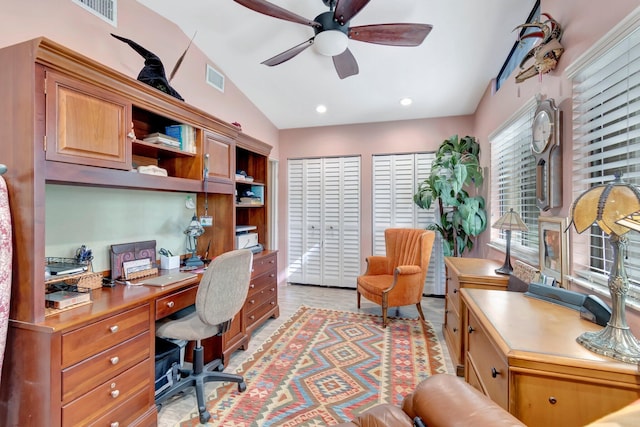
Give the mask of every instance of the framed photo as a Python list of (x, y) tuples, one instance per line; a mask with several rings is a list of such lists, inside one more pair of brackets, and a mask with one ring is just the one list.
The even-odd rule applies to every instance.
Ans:
[(565, 218), (557, 217), (541, 217), (538, 218), (539, 230), (539, 258), (540, 272), (545, 276), (554, 278), (556, 282), (562, 286), (564, 281), (564, 276), (568, 274), (568, 268), (569, 264), (568, 255), (568, 237), (569, 233), (565, 231), (567, 227)]

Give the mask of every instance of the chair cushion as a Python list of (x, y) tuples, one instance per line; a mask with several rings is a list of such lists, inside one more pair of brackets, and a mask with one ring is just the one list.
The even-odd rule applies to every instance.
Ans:
[(166, 321), (161, 320), (156, 323), (156, 336), (166, 338), (194, 341), (208, 338), (217, 335), (220, 330), (219, 325), (209, 325), (203, 322), (195, 310), (189, 314), (176, 320), (167, 319)]

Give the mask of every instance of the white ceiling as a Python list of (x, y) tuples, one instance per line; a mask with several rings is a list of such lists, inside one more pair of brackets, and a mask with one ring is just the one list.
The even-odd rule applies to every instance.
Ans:
[[(481, 97), (491, 81), (496, 75), (517, 38), (516, 26), (525, 22), (536, 0), (372, 0), (351, 22), (350, 26), (403, 22), (433, 24), (433, 30), (419, 47), (392, 47), (349, 40), (349, 48), (359, 64), (360, 74), (340, 80), (335, 71), (331, 58), (322, 56), (311, 47), (289, 61), (274, 67), (264, 66), (261, 62), (309, 39), (314, 33), (310, 27), (281, 20), (252, 11), (231, 0), (137, 0), (175, 23), (190, 37), (197, 31), (194, 42), (237, 87), (280, 129), (465, 115), (474, 113)], [(321, 0), (269, 0), (275, 4), (311, 20), (328, 9)], [(399, 102), (402, 97), (412, 97), (413, 105), (403, 108)], [(321, 115), (314, 110), (318, 104), (326, 104), (328, 111)]]

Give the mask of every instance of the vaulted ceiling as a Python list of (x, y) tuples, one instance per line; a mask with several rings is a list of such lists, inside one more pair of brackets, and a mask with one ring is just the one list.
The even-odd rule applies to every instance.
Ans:
[[(271, 67), (260, 63), (311, 38), (315, 34), (311, 27), (274, 18), (251, 10), (231, 0), (137, 0), (175, 23), (190, 37), (197, 32), (194, 42), (213, 62), (219, 71), (229, 79), (280, 129), (464, 115), (473, 114), (490, 81), (496, 76), (517, 38), (516, 26), (525, 22), (536, 0), (371, 0), (351, 21), (351, 26), (388, 23), (424, 23), (434, 28), (419, 47), (388, 46), (349, 40), (348, 47), (359, 64), (359, 74), (342, 79), (338, 77), (331, 58), (318, 54), (312, 46), (285, 63)], [(268, 0), (274, 4), (310, 20), (329, 10), (322, 0)], [(408, 97), (414, 101), (410, 106), (401, 106), (400, 99)], [(320, 103), (328, 108), (324, 114), (316, 113), (316, 107)]]

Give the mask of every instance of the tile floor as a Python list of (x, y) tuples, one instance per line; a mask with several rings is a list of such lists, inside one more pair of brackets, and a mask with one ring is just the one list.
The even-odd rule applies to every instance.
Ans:
[[(279, 298), (280, 316), (276, 319), (270, 319), (262, 327), (255, 331), (251, 339), (249, 347), (246, 351), (236, 351), (224, 371), (233, 372), (252, 354), (258, 349), (260, 345), (302, 305), (357, 312), (356, 301), (356, 294), (354, 289), (343, 289), (312, 286), (286, 284), (279, 287)], [(197, 415), (195, 393), (188, 391), (164, 404), (158, 415), (158, 427), (174, 427), (188, 414)], [(455, 373), (442, 333), (442, 325), (444, 317), (444, 298), (424, 297), (422, 303), (423, 311), (427, 319), (433, 326), (440, 340), (447, 365), (447, 372)], [(361, 312), (372, 314), (381, 314), (380, 307), (368, 301), (363, 298)], [(399, 317), (418, 318), (417, 309), (413, 306), (400, 307)], [(206, 385), (207, 395), (219, 384), (210, 383)], [(390, 316), (397, 316), (394, 308), (389, 311)]]

